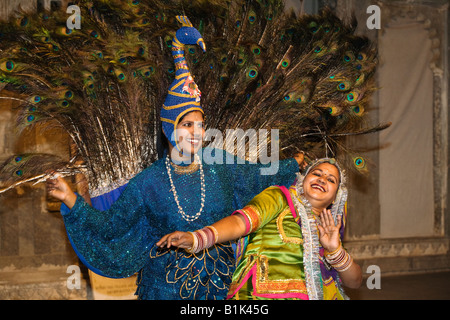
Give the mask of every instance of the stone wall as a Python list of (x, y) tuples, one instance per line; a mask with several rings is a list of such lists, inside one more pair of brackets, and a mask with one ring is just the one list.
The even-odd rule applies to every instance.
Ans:
[[(83, 286), (80, 290), (67, 290), (66, 280), (71, 275), (66, 273), (68, 266), (80, 264), (67, 238), (63, 222), (58, 210), (60, 204), (47, 199), (44, 186), (40, 184), (35, 186), (25, 185), (0, 194), (0, 299), (65, 299), (86, 298), (88, 294), (88, 285), (84, 279)], [(31, 130), (18, 139), (13, 133), (14, 113), (13, 108), (16, 101), (5, 99), (9, 94), (3, 90), (1, 94), (0, 105), (0, 161), (11, 155), (26, 152), (47, 152), (52, 151), (62, 155), (68, 155), (68, 138), (59, 130), (53, 130), (43, 133), (38, 130)]]

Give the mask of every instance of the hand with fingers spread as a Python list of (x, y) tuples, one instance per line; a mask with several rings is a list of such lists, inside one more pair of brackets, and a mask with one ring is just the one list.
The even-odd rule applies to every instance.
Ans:
[(187, 232), (176, 231), (174, 232), (166, 235), (161, 238), (156, 244), (158, 246), (162, 248), (164, 247), (169, 248), (172, 246), (174, 246), (185, 249), (191, 248), (193, 245), (193, 237), (191, 233)]
[(333, 217), (330, 210), (324, 209), (323, 210), (320, 216), (320, 224), (318, 224), (319, 234), (319, 240), (323, 248), (329, 252), (332, 252), (339, 248), (341, 242), (339, 230), (340, 230), (342, 221), (341, 215), (337, 215), (337, 224), (335, 224)]

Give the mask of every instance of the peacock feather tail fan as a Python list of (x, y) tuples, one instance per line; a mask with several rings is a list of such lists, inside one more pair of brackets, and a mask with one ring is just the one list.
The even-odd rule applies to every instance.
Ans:
[[(353, 160), (355, 152), (345, 149), (345, 136), (352, 134), (362, 134), (380, 130), (388, 125), (371, 125), (366, 122), (371, 97), (375, 89), (373, 79), (377, 64), (377, 53), (368, 39), (355, 35), (356, 22), (346, 25), (327, 8), (317, 15), (300, 15), (285, 11), (282, 0), (188, 0), (75, 0), (73, 4), (81, 9), (81, 29), (68, 29), (66, 11), (32, 13), (19, 11), (7, 21), (0, 22), (0, 81), (5, 88), (20, 95), (21, 104), (18, 108), (17, 134), (36, 126), (59, 126), (69, 134), (76, 150), (76, 162), (83, 161), (92, 194), (106, 192), (109, 186), (122, 184), (157, 159), (157, 137), (161, 129), (160, 112), (170, 85), (175, 78), (175, 67), (172, 55), (172, 39), (181, 25), (176, 16), (186, 16), (203, 37), (207, 49), (205, 53), (198, 45), (186, 45), (184, 55), (190, 71), (201, 92), (201, 102), (207, 126), (225, 133), (227, 129), (279, 129), (280, 158), (290, 157), (301, 150), (313, 157), (346, 155)], [(362, 163), (352, 160), (356, 168)], [(228, 150), (241, 155), (241, 150)], [(244, 147), (249, 151), (249, 141)], [(272, 143), (269, 138), (262, 142)]]
[[(217, 14), (212, 9), (205, 15), (196, 16), (194, 9), (188, 13), (194, 25), (201, 26), (208, 50), (205, 54), (195, 48), (188, 50), (187, 58), (193, 75), (202, 91), (202, 105), (205, 110), (208, 127), (218, 129), (223, 132), (227, 129), (279, 129), (280, 158), (290, 157), (300, 151), (306, 152), (312, 158), (326, 156), (340, 157), (343, 161), (353, 163), (352, 167), (361, 172), (367, 172), (355, 159), (358, 150), (349, 150), (345, 142), (347, 135), (364, 134), (385, 129), (390, 124), (370, 125), (367, 121), (367, 114), (375, 88), (374, 79), (377, 63), (377, 53), (374, 45), (365, 37), (355, 35), (356, 23), (355, 18), (347, 26), (327, 8), (317, 15), (296, 16), (293, 12), (284, 12), (282, 1), (227, 1), (227, 9), (217, 6)], [(246, 141), (245, 151), (234, 149), (227, 150), (255, 159), (259, 156), (250, 157), (251, 141)], [(187, 13), (190, 8), (186, 4), (184, 8)]]
[(0, 25), (2, 39), (1, 54), (0, 78), (8, 90), (18, 92), (21, 96), (16, 128), (18, 134), (35, 126), (60, 126), (68, 133), (76, 147), (78, 159), (86, 162), (91, 191), (104, 190), (107, 186), (122, 184), (154, 161), (157, 153), (155, 139), (149, 138), (155, 136), (159, 126), (156, 120), (159, 106), (163, 100), (165, 82), (156, 79), (166, 76), (159, 68), (165, 58), (157, 41), (151, 38), (153, 31), (145, 29), (145, 23), (137, 29), (134, 24), (127, 27), (140, 13), (134, 11), (132, 6), (119, 10), (120, 2), (104, 2), (78, 1), (84, 26), (80, 29), (68, 29), (66, 25), (67, 14), (61, 12), (37, 13), (18, 12), (15, 17)]

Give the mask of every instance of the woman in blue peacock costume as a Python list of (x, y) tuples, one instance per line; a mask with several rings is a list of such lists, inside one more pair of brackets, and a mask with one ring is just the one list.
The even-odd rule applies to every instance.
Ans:
[[(76, 196), (62, 178), (48, 182), (50, 195), (64, 202), (70, 210), (63, 214), (67, 232), (74, 248), (84, 263), (94, 272), (109, 277), (128, 277), (139, 271), (137, 293), (140, 299), (225, 299), (234, 269), (234, 254), (231, 244), (219, 245), (197, 254), (191, 254), (181, 250), (162, 250), (153, 244), (162, 236), (175, 228), (195, 228), (218, 220), (247, 202), (258, 192), (275, 183), (290, 185), (294, 180), (300, 164), (294, 159), (282, 161), (277, 175), (260, 175), (261, 165), (251, 164), (226, 163), (225, 151), (218, 149), (205, 151), (201, 147), (205, 132), (203, 125), (203, 110), (200, 103), (200, 92), (189, 71), (184, 56), (184, 45), (197, 44), (205, 51), (205, 45), (200, 34), (184, 16), (176, 17), (182, 24), (173, 40), (172, 52), (177, 73), (161, 110), (162, 129), (170, 144), (163, 157), (130, 180), (118, 200), (107, 211), (99, 212), (85, 202), (81, 196)], [(216, 164), (220, 152), (221, 164)]]
[[(342, 165), (367, 173), (369, 162), (345, 144), (345, 136), (365, 134), (383, 129), (386, 125), (369, 126), (366, 121), (378, 56), (369, 40), (355, 35), (356, 24), (345, 25), (327, 9), (316, 15), (299, 15), (284, 12), (283, 0), (233, 0), (227, 1), (181, 0), (76, 0), (82, 16), (81, 29), (68, 29), (66, 12), (18, 13), (8, 21), (0, 23), (0, 86), (16, 93), (15, 97), (1, 97), (18, 101), (17, 133), (37, 127), (59, 127), (65, 130), (71, 139), (74, 151), (69, 160), (49, 155), (27, 153), (12, 155), (0, 169), (0, 183), (7, 185), (0, 193), (26, 182), (47, 180), (53, 176), (46, 173), (51, 168), (63, 177), (82, 172), (88, 181), (92, 207), (80, 196), (73, 193), (61, 177), (49, 183), (49, 193), (68, 205), (62, 211), (69, 238), (84, 264), (98, 274), (116, 278), (126, 277), (138, 272), (138, 296), (143, 299), (221, 299), (226, 297), (234, 266), (231, 244), (217, 245), (196, 255), (180, 250), (159, 250), (153, 244), (164, 235), (174, 230), (193, 230), (211, 224), (245, 205), (257, 194), (270, 185), (290, 185), (303, 158), (292, 159), (301, 151), (307, 160), (327, 156), (337, 157)], [(223, 133), (228, 129), (278, 130), (278, 137), (264, 137), (258, 146), (279, 145), (278, 174), (263, 176), (261, 170), (268, 166), (247, 161), (256, 158), (246, 154), (243, 161), (219, 139), (203, 149), (204, 124)], [(168, 142), (165, 151), (159, 152), (158, 135)], [(244, 148), (252, 146), (254, 142), (245, 140)]]

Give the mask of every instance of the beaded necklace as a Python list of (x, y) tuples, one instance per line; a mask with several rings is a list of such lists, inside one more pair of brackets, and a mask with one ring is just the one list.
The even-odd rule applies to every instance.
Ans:
[(166, 167), (171, 186), (171, 190), (178, 208), (178, 211), (184, 220), (190, 222), (194, 221), (199, 218), (201, 214), (204, 207), (205, 199), (206, 195), (205, 188), (204, 174), (203, 167), (198, 155), (194, 155), (195, 163), (198, 163), (200, 170), (201, 194), (201, 206), (199, 211), (194, 215), (189, 215), (185, 213), (179, 202), (177, 193), (174, 184), (171, 173), (171, 169), (169, 156), (167, 155), (165, 162)]

